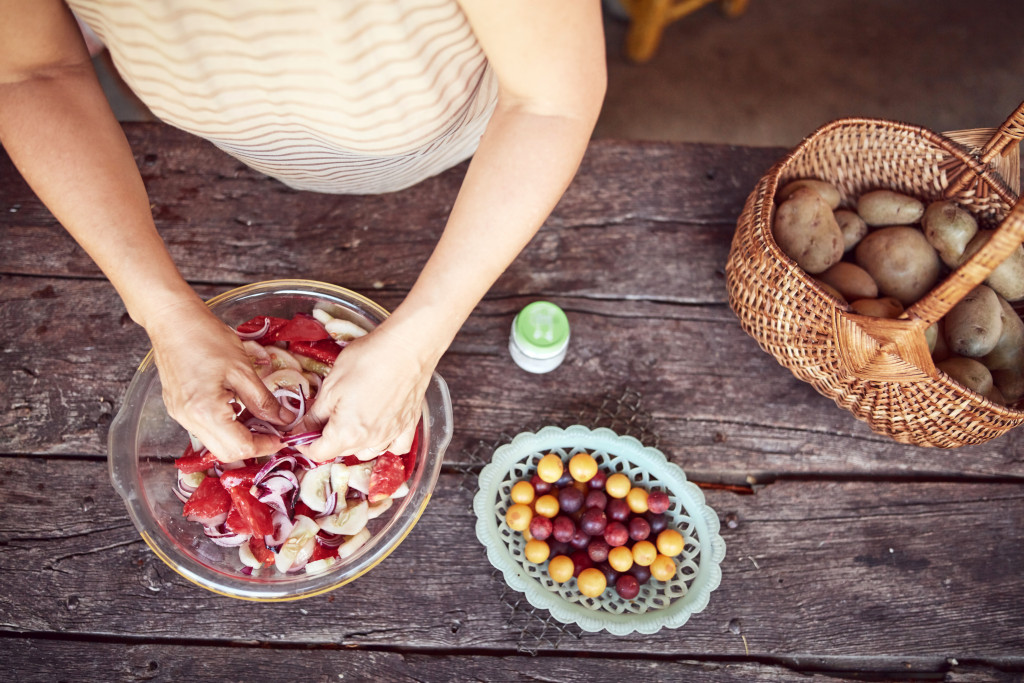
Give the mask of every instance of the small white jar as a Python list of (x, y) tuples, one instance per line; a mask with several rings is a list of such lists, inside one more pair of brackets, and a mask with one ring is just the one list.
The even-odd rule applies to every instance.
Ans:
[(538, 374), (550, 372), (559, 366), (566, 356), (570, 335), (570, 329), (567, 316), (557, 305), (546, 301), (536, 301), (523, 308), (516, 316), (512, 323), (509, 341), (509, 351), (516, 364), (526, 371)]

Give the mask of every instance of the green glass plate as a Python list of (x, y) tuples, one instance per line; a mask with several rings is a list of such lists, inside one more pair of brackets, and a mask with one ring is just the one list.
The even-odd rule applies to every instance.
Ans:
[[(605, 630), (617, 636), (636, 632), (650, 634), (664, 628), (678, 628), (707, 606), (712, 591), (719, 586), (725, 549), (716, 512), (706, 505), (702, 490), (688, 480), (682, 469), (668, 461), (659, 450), (644, 446), (636, 439), (604, 428), (594, 429), (576, 425), (566, 428), (546, 427), (536, 432), (523, 432), (498, 449), (479, 475), (479, 489), (474, 499), (477, 538), (485, 545), (490, 563), (501, 571), (508, 586), (524, 594), (532, 606), (547, 610), (561, 623), (574, 623), (587, 632)], [(527, 561), (524, 554), (525, 542), (522, 533), (510, 529), (505, 522), (512, 485), (535, 474), (537, 461), (550, 451), (559, 454), (564, 462), (580, 451), (589, 451), (605, 474), (625, 473), (636, 487), (665, 490), (670, 497), (669, 526), (684, 534), (685, 551), (675, 558), (678, 573), (669, 581), (649, 580), (635, 600), (623, 600), (611, 586), (595, 599), (579, 593), (575, 578), (558, 585), (547, 576), (547, 563), (538, 565)]]

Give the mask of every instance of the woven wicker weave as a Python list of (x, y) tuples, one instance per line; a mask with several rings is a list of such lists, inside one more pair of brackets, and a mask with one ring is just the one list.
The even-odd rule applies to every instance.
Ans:
[[(920, 127), (884, 120), (856, 118), (838, 120), (821, 127), (770, 169), (752, 192), (739, 219), (726, 269), (730, 303), (745, 330), (783, 366), (865, 422), (875, 431), (903, 443), (949, 448), (986, 442), (1024, 422), (1024, 405), (1001, 406), (960, 385), (935, 368), (928, 349), (924, 331), (981, 281), (1024, 240), (1024, 202), (1018, 202), (1019, 174), (1006, 182), (994, 168), (1015, 168), (1024, 131), (1024, 102), (998, 130), (988, 132), (988, 142), (977, 147), (954, 142), (971, 136), (941, 135)], [(909, 308), (901, 320), (891, 320), (858, 315), (822, 289), (779, 249), (772, 236), (774, 198), (778, 187), (798, 178), (818, 178), (830, 181), (839, 189), (844, 206), (852, 207), (860, 194), (882, 187), (914, 196), (926, 202), (946, 198), (957, 201), (978, 218), (981, 225), (999, 230), (984, 248)]]

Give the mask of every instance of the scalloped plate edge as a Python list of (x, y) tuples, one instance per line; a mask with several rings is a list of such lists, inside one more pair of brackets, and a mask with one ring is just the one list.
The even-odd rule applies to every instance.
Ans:
[[(576, 623), (583, 631), (596, 632), (603, 629), (614, 635), (627, 635), (633, 632), (652, 634), (663, 628), (677, 628), (685, 624), (693, 614), (703, 611), (709, 602), (711, 592), (720, 585), (722, 575), (720, 564), (725, 555), (725, 543), (719, 534), (720, 524), (717, 515), (706, 503), (703, 491), (687, 479), (684, 471), (666, 458), (660, 450), (645, 446), (634, 437), (618, 434), (607, 428), (591, 429), (582, 425), (575, 425), (565, 428), (549, 426), (534, 432), (522, 432), (513, 437), (510, 443), (498, 447), (479, 475), (479, 488), (474, 497), (473, 508), (477, 518), (475, 529), (479, 541), (485, 546), (489, 562), (501, 572), (507, 585), (524, 594), (531, 606), (549, 611), (554, 618), (563, 623)], [(643, 614), (619, 614), (600, 612), (572, 603), (546, 590), (531, 577), (525, 576), (519, 562), (509, 554), (505, 543), (500, 537), (494, 511), (498, 488), (511, 466), (530, 454), (557, 446), (556, 438), (564, 447), (571, 438), (571, 446), (612, 453), (636, 463), (635, 455), (641, 460), (651, 460), (656, 466), (666, 471), (657, 478), (673, 488), (675, 495), (684, 494), (684, 507), (703, 528), (700, 534), (709, 540), (706, 551), (701, 551), (701, 570), (687, 594), (665, 609), (649, 611)]]

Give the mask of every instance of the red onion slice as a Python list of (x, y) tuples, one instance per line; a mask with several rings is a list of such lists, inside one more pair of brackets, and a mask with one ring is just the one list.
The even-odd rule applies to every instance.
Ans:
[[(286, 433), (290, 431), (300, 423), (305, 416), (306, 408), (305, 399), (301, 391), (298, 392), (285, 389), (278, 389), (272, 393), (286, 409), (296, 412), (296, 416), (294, 420), (286, 426), (282, 427), (282, 431)], [(288, 399), (292, 399), (298, 402), (298, 410), (287, 402)]]
[(207, 537), (216, 544), (223, 547), (237, 547), (247, 542), (252, 534), (239, 534), (226, 530), (221, 526), (216, 527), (208, 526), (204, 526), (204, 531)]
[(255, 476), (253, 481), (257, 485), (272, 472), (278, 471), (280, 472), (291, 471), (296, 464), (296, 458), (289, 454), (278, 454), (272, 456), (263, 466)]
[(316, 542), (325, 547), (332, 548), (336, 548), (341, 545), (345, 537), (340, 534), (332, 534), (321, 530), (316, 537)]
[(247, 420), (243, 425), (252, 432), (272, 435), (280, 437), (282, 436), (282, 432), (268, 422), (254, 417)]
[(283, 544), (288, 537), (294, 525), (288, 514), (281, 513), (275, 511), (272, 516), (274, 527), (274, 534), (265, 536), (265, 542), (268, 547), (275, 548)]
[(269, 331), (270, 325), (270, 317), (265, 317), (263, 326), (259, 330), (249, 333), (240, 332), (236, 329), (235, 331), (240, 340), (255, 340), (261, 338)]
[(328, 497), (326, 498), (324, 510), (317, 516), (321, 517), (334, 514), (338, 506), (338, 495), (336, 491), (332, 491)]
[(304, 455), (298, 453), (293, 456), (298, 464), (304, 469), (308, 470), (313, 469), (322, 463), (316, 462)]
[(256, 485), (257, 493), (257, 499), (266, 504), (279, 513), (286, 516), (290, 514), (298, 485), (297, 479), (291, 471), (283, 470), (274, 473), (266, 478), (260, 483)]
[(322, 431), (311, 431), (293, 435), (282, 438), (282, 443), (288, 446), (294, 447), (308, 445), (314, 442), (322, 436)]

